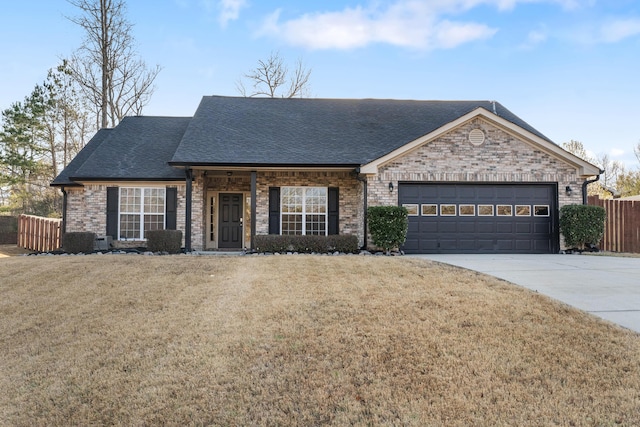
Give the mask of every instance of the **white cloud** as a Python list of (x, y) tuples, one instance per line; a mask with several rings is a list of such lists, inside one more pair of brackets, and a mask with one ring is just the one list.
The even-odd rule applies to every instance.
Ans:
[(625, 153), (625, 151), (621, 149), (616, 148), (612, 148), (610, 151), (610, 155), (613, 157), (619, 157), (624, 155)]
[(548, 38), (548, 34), (546, 28), (542, 27), (538, 29), (533, 30), (528, 33), (526, 41), (519, 47), (522, 49), (532, 49), (537, 46), (545, 42)]
[(629, 18), (627, 19), (618, 19), (609, 21), (602, 26), (600, 30), (601, 40), (608, 43), (614, 43), (633, 36), (640, 35), (640, 18)]
[[(491, 38), (498, 30), (481, 23), (457, 21), (442, 18), (443, 15), (460, 13), (481, 3), (488, 3), (487, 0), (436, 0), (429, 2), (414, 0), (397, 0), (384, 9), (378, 3), (367, 7), (358, 6), (353, 8), (349, 7), (337, 12), (311, 13), (286, 21), (280, 21), (281, 10), (277, 10), (265, 19), (259, 34), (281, 38), (293, 45), (303, 46), (312, 49), (350, 49), (362, 47), (374, 43), (380, 43), (409, 48), (424, 50), (452, 48), (471, 41)], [(502, 0), (489, 0), (488, 2), (499, 4), (513, 2)]]
[(218, 8), (220, 9), (219, 21), (221, 26), (225, 27), (229, 21), (238, 19), (241, 9), (247, 6), (247, 0), (220, 0), (218, 4)]

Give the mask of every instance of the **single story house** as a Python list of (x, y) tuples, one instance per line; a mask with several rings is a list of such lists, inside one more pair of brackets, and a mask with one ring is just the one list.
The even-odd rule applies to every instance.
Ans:
[(403, 248), (407, 253), (555, 253), (561, 249), (557, 215), (562, 204), (585, 203), (587, 182), (598, 177), (600, 169), (564, 150), (496, 101), (424, 101), (364, 99), (284, 99), (205, 96), (192, 117), (126, 117), (113, 129), (101, 129), (52, 183), (64, 193), (64, 231), (91, 231), (100, 236), (111, 236), (114, 246), (142, 246), (146, 231), (161, 228), (182, 230), (186, 250), (250, 249), (257, 234), (355, 234), (363, 247), (368, 244), (366, 210), (371, 205), (403, 205), (409, 210), (409, 232)]

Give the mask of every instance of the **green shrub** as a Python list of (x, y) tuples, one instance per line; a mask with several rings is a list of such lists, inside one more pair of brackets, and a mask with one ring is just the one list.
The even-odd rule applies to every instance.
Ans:
[(62, 238), (62, 250), (68, 253), (88, 253), (93, 252), (96, 234), (92, 232), (66, 232)]
[(368, 208), (367, 212), (368, 218), (368, 227), (374, 244), (379, 247), (385, 250), (389, 254), (390, 249), (397, 248), (405, 242), (408, 228), (408, 213), (406, 208), (398, 206), (373, 206)]
[(153, 230), (151, 231), (146, 231), (145, 236), (147, 240), (147, 250), (154, 252), (165, 252), (173, 254), (181, 252), (182, 242), (182, 230)]
[(564, 237), (565, 243), (567, 247), (572, 248), (584, 249), (588, 245), (598, 245), (604, 234), (604, 227), (606, 216), (606, 212), (604, 208), (599, 206), (571, 204), (563, 206), (560, 210), (560, 230)]
[(358, 241), (357, 236), (351, 235), (332, 235), (328, 236), (306, 235), (259, 235), (255, 236), (255, 249), (260, 252), (281, 253), (285, 252), (316, 253), (340, 252), (351, 253), (358, 251)]

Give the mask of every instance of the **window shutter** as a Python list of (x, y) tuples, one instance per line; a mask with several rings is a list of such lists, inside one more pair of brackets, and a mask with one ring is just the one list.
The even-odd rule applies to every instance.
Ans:
[(339, 234), (339, 188), (335, 187), (329, 187), (328, 190), (328, 235), (335, 235)]
[(106, 230), (106, 234), (116, 240), (118, 239), (118, 233), (119, 195), (119, 187), (107, 187), (107, 211)]
[(269, 187), (269, 234), (280, 234), (280, 187)]
[(165, 220), (165, 228), (169, 230), (177, 230), (177, 188), (173, 187), (167, 187), (165, 191), (165, 201), (166, 205)]

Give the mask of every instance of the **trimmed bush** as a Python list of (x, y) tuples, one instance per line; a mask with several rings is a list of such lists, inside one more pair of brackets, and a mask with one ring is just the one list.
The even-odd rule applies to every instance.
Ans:
[(68, 253), (93, 253), (96, 234), (92, 232), (67, 232), (62, 237), (62, 250)]
[(181, 252), (182, 242), (182, 230), (154, 230), (145, 232), (145, 236), (147, 239), (147, 250), (154, 252), (165, 252), (173, 254)]
[(258, 252), (264, 252), (279, 253), (288, 252), (311, 253), (320, 253), (337, 252), (353, 253), (359, 250), (357, 236), (351, 235), (331, 235), (327, 236), (307, 235), (257, 235), (255, 238), (255, 247)]
[(606, 216), (606, 212), (604, 208), (599, 206), (573, 204), (563, 206), (560, 210), (560, 230), (563, 234), (566, 246), (570, 248), (575, 248), (583, 250), (588, 245), (597, 245), (601, 240), (604, 234), (604, 227)]
[(397, 248), (405, 242), (408, 228), (408, 213), (405, 207), (398, 206), (373, 206), (368, 208), (367, 213), (368, 228), (374, 244), (389, 253), (391, 249)]

